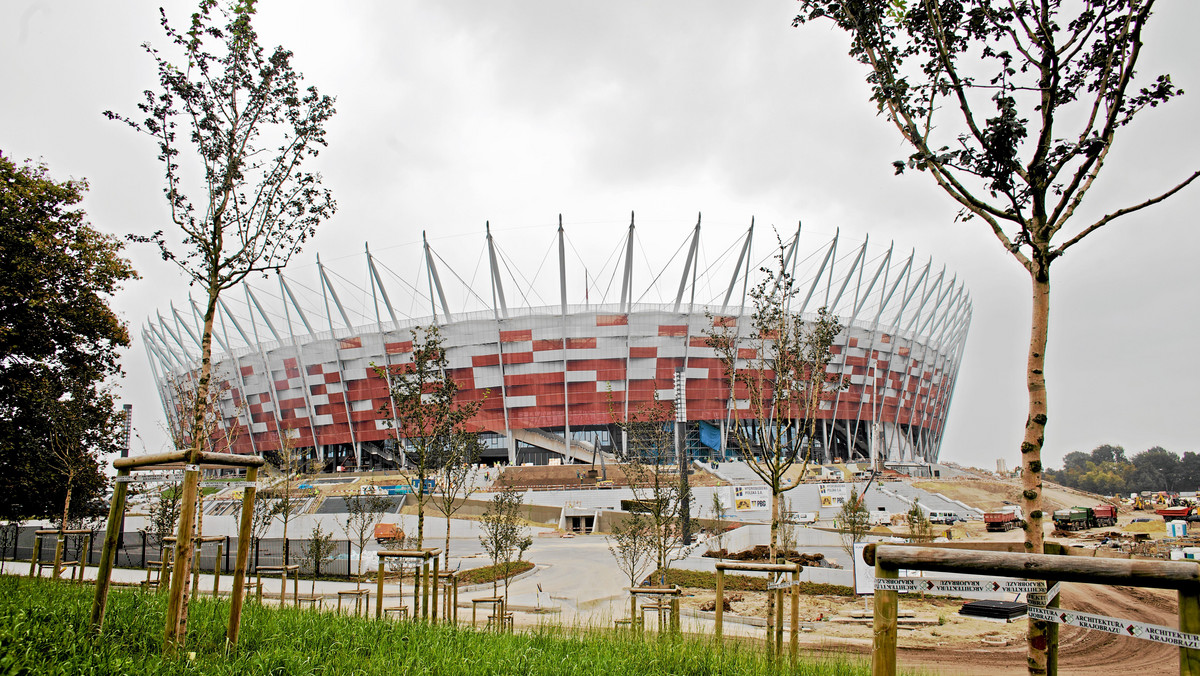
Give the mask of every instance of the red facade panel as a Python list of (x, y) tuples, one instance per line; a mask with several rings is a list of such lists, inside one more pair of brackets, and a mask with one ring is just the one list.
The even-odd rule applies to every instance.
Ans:
[(628, 316), (623, 314), (611, 315), (598, 314), (596, 317), (596, 326), (621, 326), (628, 325)]
[(560, 339), (554, 339), (550, 340), (534, 340), (532, 343), (532, 347), (533, 351), (541, 351), (558, 350), (563, 348), (563, 341)]
[(566, 338), (566, 347), (569, 349), (595, 349), (597, 346), (597, 340), (593, 337), (586, 337), (582, 338)]
[(518, 330), (500, 331), (500, 342), (504, 343), (526, 341), (532, 340), (532, 329), (525, 329), (523, 330)]

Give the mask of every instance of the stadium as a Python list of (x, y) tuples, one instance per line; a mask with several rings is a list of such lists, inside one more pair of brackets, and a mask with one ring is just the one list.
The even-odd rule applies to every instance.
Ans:
[[(287, 275), (253, 279), (223, 295), (214, 324), (212, 446), (246, 454), (276, 451), (284, 435), (327, 470), (402, 468), (386, 384), (374, 367), (403, 364), (412, 352), (414, 328), (438, 325), (447, 348), (448, 365), (464, 400), (484, 400), (476, 419), (486, 464), (559, 464), (604, 462), (623, 456), (619, 422), (640, 406), (682, 397), (686, 451), (693, 459), (722, 460), (737, 455), (726, 433), (734, 419), (749, 416), (745, 403), (730, 399), (721, 364), (703, 334), (719, 320), (739, 327), (749, 325), (748, 291), (762, 278), (761, 267), (783, 265), (795, 281), (791, 312), (810, 318), (827, 306), (843, 323), (828, 370), (847, 384), (821, 402), (814, 461), (936, 463), (971, 317), (970, 294), (945, 267), (863, 241), (846, 244), (836, 233), (806, 240), (800, 227), (789, 237), (756, 237), (753, 223), (717, 255), (709, 255), (698, 223), (680, 233), (678, 246), (667, 261), (650, 261), (634, 222), (586, 231), (618, 233), (606, 261), (587, 260), (568, 236), (560, 218), (557, 230), (547, 225), (542, 262), (520, 260), (505, 253), (489, 228), (484, 231), (475, 268), (469, 269), (470, 247), (447, 247), (469, 263), (464, 278), (426, 238), (400, 255), (375, 256), (367, 248), (360, 260), (342, 259), (337, 265), (291, 266)], [(159, 311), (141, 332), (170, 425), (176, 425), (188, 385), (199, 369), (201, 310), (193, 299)], [(517, 246), (524, 253), (538, 250), (523, 233)]]

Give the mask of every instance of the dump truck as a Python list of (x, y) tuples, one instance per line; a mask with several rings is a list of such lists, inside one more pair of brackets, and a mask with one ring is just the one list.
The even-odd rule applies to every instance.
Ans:
[(1098, 505), (1092, 509), (1095, 523), (1094, 524), (1095, 527), (1111, 527), (1117, 525), (1117, 508), (1112, 505)]
[(377, 543), (384, 546), (391, 545), (398, 545), (403, 542), (405, 535), (404, 531), (396, 523), (381, 523), (374, 526), (374, 537)]
[(984, 513), (984, 520), (987, 530), (993, 532), (999, 532), (1011, 530), (1020, 527), (1023, 521), (1020, 507), (1013, 506), (1009, 506), (996, 510)]
[(1092, 527), (1094, 520), (1094, 516), (1091, 508), (1080, 507), (1076, 506), (1069, 509), (1055, 511), (1053, 514), (1053, 521), (1056, 528), (1066, 531), (1071, 531), (1084, 530)]

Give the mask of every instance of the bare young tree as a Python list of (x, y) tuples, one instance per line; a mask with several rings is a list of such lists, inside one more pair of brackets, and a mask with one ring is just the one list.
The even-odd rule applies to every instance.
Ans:
[(844, 502), (837, 518), (837, 524), (842, 542), (842, 548), (849, 556), (854, 557), (854, 545), (864, 539), (870, 530), (869, 513), (856, 488), (852, 488), (849, 498)]
[[(640, 585), (642, 579), (649, 573), (657, 558), (657, 538), (648, 519), (641, 513), (633, 512), (624, 520), (614, 525), (607, 540), (609, 550), (616, 561), (618, 568), (628, 580), (631, 588)], [(636, 597), (631, 593), (630, 604), (630, 615), (632, 622), (637, 620)]]
[(931, 542), (934, 538), (932, 524), (926, 513), (920, 506), (919, 501), (914, 500), (910, 509), (906, 512), (905, 519), (909, 532), (909, 538), (910, 542)]
[(380, 413), (394, 429), (396, 440), (415, 474), (414, 496), (417, 504), (418, 520), (416, 543), (418, 548), (423, 547), (425, 508), (432, 495), (425, 487), (455, 452), (455, 439), (465, 433), (465, 426), (478, 412), (481, 402), (456, 402), (459, 386), (448, 370), (446, 351), (439, 327), (432, 325), (412, 330), (413, 346), (407, 361), (385, 367), (373, 366), (376, 376), (387, 381), (391, 401), (380, 408)]
[(834, 343), (842, 327), (837, 317), (822, 306), (813, 321), (806, 321), (790, 307), (797, 292), (793, 276), (787, 268), (784, 244), (780, 241), (773, 268), (763, 268), (765, 276), (750, 292), (753, 308), (748, 329), (743, 333), (736, 318), (714, 318), (714, 327), (707, 332), (707, 343), (716, 350), (728, 382), (730, 406), (737, 412), (744, 401), (746, 416), (733, 416), (731, 430), (739, 454), (753, 472), (770, 488), (772, 495), (770, 545), (772, 560), (776, 554), (782, 515), (782, 494), (800, 485), (800, 481), (785, 485), (785, 476), (797, 462), (801, 463), (800, 477), (806, 474), (816, 436), (816, 422), (822, 401), (845, 384), (837, 375), (827, 373)]
[(449, 564), (451, 521), (453, 516), (478, 489), (477, 483), (478, 471), (476, 467), (481, 451), (477, 434), (460, 431), (451, 434), (448, 451), (437, 471), (436, 476), (439, 492), (435, 494), (437, 505), (446, 520), (444, 551), (445, 562)]
[(346, 497), (347, 517), (343, 529), (349, 539), (357, 546), (359, 555), (356, 577), (356, 589), (360, 588), (363, 572), (363, 555), (366, 545), (373, 537), (375, 525), (379, 523), (384, 514), (391, 508), (392, 502), (387, 496), (373, 494), (365, 495), (357, 494)]
[[(913, 152), (893, 162), (897, 175), (911, 168), (927, 174), (960, 207), (956, 220), (975, 220), (1027, 272), (1030, 281), (1031, 321), (1025, 378), (1029, 405), (1020, 449), (1026, 550), (1043, 553), (1042, 451), (1048, 419), (1046, 371), (1052, 264), (1090, 235), (1118, 219), (1163, 202), (1200, 178), (1200, 169), (1147, 197), (1122, 195), (1121, 173), (1097, 184), (1119, 134), (1142, 112), (1167, 103), (1181, 92), (1166, 73), (1147, 76), (1137, 70), (1155, 0), (1064, 2), (1057, 0), (912, 0), (908, 2), (849, 2), (845, 0), (804, 0), (794, 26), (826, 18), (850, 36), (850, 55), (866, 67), (871, 101)], [(1047, 672), (1046, 622), (1030, 620), (1029, 661), (1031, 675)], [(1084, 200), (1097, 185), (1106, 199), (1126, 203), (1088, 212)]]
[(715, 530), (720, 560), (724, 561), (725, 553), (725, 549), (724, 542), (726, 531), (729, 527), (729, 520), (726, 515), (725, 508), (717, 491), (712, 492), (711, 506), (712, 516)]
[[(330, 192), (321, 186), (321, 176), (305, 168), (325, 145), (325, 126), (334, 113), (334, 100), (311, 87), (302, 90), (301, 76), (291, 67), (291, 52), (281, 47), (265, 52), (252, 25), (254, 0), (232, 0), (220, 7), (216, 0), (202, 0), (185, 31), (175, 28), (162, 10), (162, 26), (175, 53), (173, 57), (148, 44), (144, 46), (157, 65), (159, 86), (138, 106), (142, 121), (108, 112), (104, 113), (155, 139), (166, 180), (164, 191), (179, 240), (160, 231), (139, 240), (153, 243), (204, 291), (204, 316), (188, 463), (197, 464), (203, 448), (203, 410), (211, 380), (213, 326), (220, 295), (253, 272), (281, 268), (336, 208)], [(182, 646), (186, 636), (186, 582), (192, 555), (193, 506), (200, 473), (192, 471), (184, 477), (184, 509), (180, 518), (175, 568), (167, 615), (166, 650)], [(199, 171), (183, 170), (182, 163), (197, 164)]]
[(274, 464), (279, 476), (273, 488), (269, 490), (271, 500), (270, 515), (282, 523), (283, 553), (285, 564), (288, 559), (288, 528), (291, 520), (306, 498), (297, 488), (308, 476), (310, 465), (305, 449), (299, 449), (295, 443), (296, 435), (293, 430), (284, 429), (280, 433), (280, 448), (274, 458)]
[(336, 548), (332, 533), (325, 531), (320, 521), (316, 521), (307, 541), (302, 547), (301, 555), (304, 561), (311, 565), (313, 572), (311, 594), (315, 594), (315, 583), (320, 574), (321, 565), (330, 560)]
[[(508, 486), (493, 494), (489, 507), (480, 518), (480, 543), (504, 579), (504, 598), (507, 600), (514, 555), (517, 551), (521, 540), (528, 534), (521, 515), (523, 503), (523, 494), (516, 487)], [(498, 581), (493, 579), (493, 596), (497, 591)]]
[(685, 538), (680, 516), (685, 507), (682, 486), (677, 475), (687, 467), (679, 467), (674, 449), (675, 428), (671, 406), (656, 401), (631, 413), (629, 420), (620, 423), (628, 443), (624, 451), (624, 472), (634, 496), (630, 511), (641, 513), (654, 537), (655, 559), (660, 580), (664, 584), (671, 564), (680, 558)]

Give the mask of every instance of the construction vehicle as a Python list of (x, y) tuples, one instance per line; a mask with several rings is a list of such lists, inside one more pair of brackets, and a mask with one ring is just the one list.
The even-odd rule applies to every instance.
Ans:
[(1007, 506), (998, 510), (986, 512), (984, 518), (986, 529), (991, 532), (999, 532), (1008, 531), (1020, 527), (1023, 523), (1022, 512), (1020, 507), (1014, 506)]
[(1056, 528), (1065, 531), (1072, 531), (1085, 530), (1091, 528), (1093, 524), (1094, 515), (1090, 508), (1076, 506), (1069, 509), (1060, 510), (1053, 512), (1053, 521)]
[(1132, 503), (1132, 509), (1140, 511), (1147, 509), (1147, 502), (1143, 497), (1139, 495), (1134, 495)]
[(377, 543), (384, 547), (389, 545), (400, 546), (404, 540), (405, 534), (403, 530), (395, 523), (381, 523), (374, 526), (374, 537)]
[(1117, 510), (1116, 506), (1104, 504), (1092, 508), (1094, 519), (1094, 527), (1111, 527), (1117, 525)]

